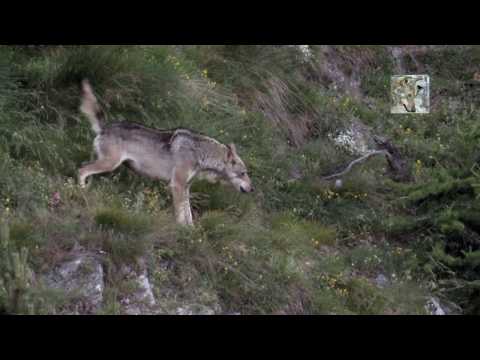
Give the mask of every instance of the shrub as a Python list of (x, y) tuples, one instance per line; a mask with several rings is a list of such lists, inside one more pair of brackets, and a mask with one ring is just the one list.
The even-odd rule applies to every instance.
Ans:
[(144, 234), (151, 229), (151, 222), (149, 218), (144, 215), (130, 213), (120, 208), (112, 208), (97, 209), (95, 216), (95, 222), (101, 229), (108, 230), (113, 230), (121, 233), (132, 234), (137, 234), (139, 235)]

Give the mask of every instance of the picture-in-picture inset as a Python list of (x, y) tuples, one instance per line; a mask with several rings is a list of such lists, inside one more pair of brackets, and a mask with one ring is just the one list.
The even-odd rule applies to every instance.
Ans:
[(391, 82), (392, 104), (391, 112), (394, 114), (405, 114), (409, 113), (426, 114), (430, 113), (430, 79), (428, 75), (402, 75), (398, 76), (392, 76)]

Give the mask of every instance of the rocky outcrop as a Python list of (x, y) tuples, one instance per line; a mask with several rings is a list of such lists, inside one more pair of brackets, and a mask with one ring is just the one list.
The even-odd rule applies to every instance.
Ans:
[(434, 315), (441, 316), (446, 315), (446, 313), (444, 309), (442, 307), (438, 299), (431, 297), (427, 302), (426, 309), (429, 314)]
[(151, 283), (150, 282), (146, 268), (144, 268), (140, 271), (135, 270), (128, 266), (123, 266), (122, 272), (125, 280), (130, 282), (134, 287), (133, 291), (123, 296), (120, 302), (123, 307), (124, 313), (130, 315), (139, 315), (143, 314), (154, 313), (154, 308), (156, 304)]
[[(188, 296), (179, 295), (181, 290), (174, 287), (168, 282), (164, 284), (154, 284), (149, 275), (145, 259), (138, 259), (135, 264), (123, 265), (116, 269), (113, 274), (104, 275), (113, 270), (113, 268), (105, 269), (101, 255), (76, 250), (67, 261), (61, 262), (49, 273), (42, 277), (47, 288), (57, 290), (65, 295), (64, 305), (59, 308), (57, 313), (78, 315), (103, 313), (103, 308), (106, 303), (105, 288), (109, 286), (105, 281), (113, 276), (116, 293), (114, 301), (118, 304), (115, 313), (130, 315), (160, 315), (164, 314), (179, 315), (218, 315), (223, 314), (217, 294), (212, 289), (200, 287)], [(159, 270), (172, 271), (172, 264), (165, 262), (157, 265)]]
[(378, 274), (374, 281), (376, 286), (380, 288), (384, 288), (389, 286), (390, 284), (390, 282), (388, 278), (383, 274)]
[(353, 67), (348, 72), (343, 69), (341, 65), (343, 61), (331, 45), (322, 45), (318, 47), (320, 51), (319, 53), (320, 59), (316, 63), (316, 70), (327, 83), (330, 83), (330, 87), (334, 90), (340, 90), (355, 98), (359, 98), (362, 96), (360, 88), (361, 84), (359, 64), (348, 64)]
[(334, 135), (330, 135), (331, 139), (339, 146), (344, 148), (353, 154), (358, 155), (364, 155), (375, 149), (375, 145), (374, 138), (369, 127), (365, 125), (357, 119), (354, 119), (349, 127), (342, 132), (338, 134)]
[(186, 305), (182, 307), (177, 308), (176, 313), (176, 315), (180, 315), (184, 316), (189, 315), (189, 316), (196, 315), (215, 315), (219, 313), (219, 310), (199, 304), (189, 304), (191, 305)]
[(70, 299), (68, 307), (65, 311), (70, 314), (93, 314), (99, 309), (103, 301), (104, 283), (104, 274), (101, 262), (97, 257), (91, 254), (86, 253), (77, 255), (72, 259), (59, 265), (49, 274), (45, 278), (46, 285), (51, 288), (61, 290), (65, 292), (66, 296)]

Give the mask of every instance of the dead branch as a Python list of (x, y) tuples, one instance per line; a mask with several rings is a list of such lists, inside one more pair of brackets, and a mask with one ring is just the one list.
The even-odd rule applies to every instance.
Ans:
[(379, 150), (387, 151), (390, 156), (387, 157), (390, 173), (391, 178), (395, 180), (395, 181), (406, 182), (410, 181), (412, 178), (409, 168), (408, 163), (402, 156), (399, 150), (390, 140), (383, 138), (379, 136), (374, 136), (374, 140), (376, 143)]
[(390, 158), (391, 156), (389, 152), (385, 150), (380, 150), (378, 151), (373, 151), (367, 154), (362, 157), (351, 162), (345, 170), (339, 173), (325, 177), (322, 178), (322, 180), (330, 180), (336, 178), (341, 177), (349, 173), (355, 165), (365, 161), (371, 157), (378, 155), (384, 155), (388, 157), (386, 158)]

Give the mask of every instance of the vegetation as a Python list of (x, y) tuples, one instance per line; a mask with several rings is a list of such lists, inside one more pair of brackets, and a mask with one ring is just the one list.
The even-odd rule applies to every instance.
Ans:
[[(70, 298), (48, 288), (42, 278), (78, 250), (100, 252), (105, 269), (105, 297), (99, 314), (122, 313), (121, 296), (134, 290), (119, 274), (121, 267), (145, 261), (156, 302), (156, 313), (174, 313), (180, 304), (193, 303), (211, 307), (220, 306), (222, 313), (261, 314), (425, 314), (427, 299), (432, 295), (467, 314), (480, 313), (480, 205), (480, 129), (476, 87), (461, 85), (473, 77), (479, 47), (434, 49), (416, 58), (432, 76), (432, 112), (427, 115), (390, 116), (389, 79), (395, 64), (386, 46), (311, 46), (307, 55), (299, 46), (221, 45), (150, 46), (0, 46), (0, 242), (0, 311), (7, 313), (61, 313)], [(257, 190), (254, 195), (243, 195), (228, 188), (201, 182), (193, 185), (192, 203), (196, 229), (182, 229), (173, 224), (171, 198), (164, 184), (137, 176), (126, 168), (95, 178), (87, 191), (76, 185), (76, 171), (82, 163), (90, 161), (93, 134), (78, 110), (81, 79), (89, 78), (110, 120), (129, 120), (160, 128), (189, 127), (227, 143), (234, 142), (248, 167)], [(360, 156), (351, 148), (341, 145), (334, 139), (358, 122), (395, 144), (413, 177), (408, 183), (390, 178), (385, 157), (372, 158), (344, 177), (342, 187), (321, 178), (344, 169), (348, 163)], [(335, 88), (335, 79), (324, 69), (327, 62), (334, 64), (339, 73), (359, 80), (357, 89)], [(412, 72), (418, 70), (407, 55), (405, 61)], [(378, 276), (384, 277), (387, 284), (379, 285)]]

